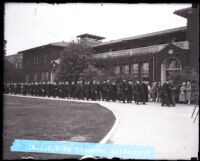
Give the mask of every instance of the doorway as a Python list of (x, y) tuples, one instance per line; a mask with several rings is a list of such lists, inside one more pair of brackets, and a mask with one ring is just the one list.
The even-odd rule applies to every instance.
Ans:
[(181, 69), (182, 69), (180, 60), (174, 57), (171, 57), (166, 59), (162, 62), (161, 67), (161, 83), (167, 82), (165, 81), (169, 79), (172, 77), (172, 76), (178, 74), (176, 73), (180, 73)]

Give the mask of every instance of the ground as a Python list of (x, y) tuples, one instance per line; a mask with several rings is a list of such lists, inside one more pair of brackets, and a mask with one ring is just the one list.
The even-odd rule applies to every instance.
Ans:
[(66, 141), (85, 142), (99, 142), (109, 131), (112, 127), (115, 121), (115, 117), (111, 111), (97, 104), (71, 102), (67, 101), (52, 100), (32, 98), (28, 98), (12, 96), (4, 96), (4, 108), (3, 137), (3, 155), (4, 159), (19, 159), (30, 156), (37, 159), (52, 159), (75, 158), (80, 158), (81, 156), (62, 155), (54, 154), (29, 153), (17, 152), (10, 152), (10, 148), (15, 138), (16, 139), (39, 140), (51, 140), (58, 141), (62, 140)]
[[(197, 112), (199, 109), (198, 107), (192, 119), (191, 116), (195, 105), (177, 104), (176, 107), (162, 107), (160, 103), (156, 103), (150, 102), (145, 105), (136, 105), (133, 103), (106, 102), (104, 101), (89, 101), (72, 100), (75, 102), (92, 103), (90, 104), (97, 103), (105, 107), (114, 112), (117, 117), (117, 121), (118, 123), (114, 132), (108, 140), (107, 144), (115, 144), (139, 146), (152, 146), (155, 150), (154, 159), (176, 160), (178, 159), (189, 160), (193, 157), (198, 157), (199, 139), (199, 117), (193, 122)], [(13, 102), (16, 108), (18, 103)], [(57, 154), (58, 160), (60, 155)], [(65, 99), (66, 102), (71, 101)], [(10, 113), (10, 117), (14, 114)], [(99, 119), (98, 115), (96, 115), (97, 119)], [(62, 100), (61, 98), (56, 100)], [(24, 100), (28, 100), (27, 98)]]

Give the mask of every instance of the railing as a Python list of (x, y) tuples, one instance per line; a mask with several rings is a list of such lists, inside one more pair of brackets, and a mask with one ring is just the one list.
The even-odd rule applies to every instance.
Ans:
[[(167, 44), (163, 44), (150, 46), (138, 48), (129, 49), (125, 50), (120, 50), (111, 52), (99, 53), (94, 55), (94, 58), (103, 58), (112, 57), (125, 56), (129, 56), (136, 55), (141, 54), (139, 55), (150, 53), (156, 53), (160, 51), (166, 47), (166, 46), (170, 44), (168, 42)], [(182, 49), (189, 49), (189, 42), (187, 41), (182, 41), (180, 42), (173, 42), (172, 44)]]

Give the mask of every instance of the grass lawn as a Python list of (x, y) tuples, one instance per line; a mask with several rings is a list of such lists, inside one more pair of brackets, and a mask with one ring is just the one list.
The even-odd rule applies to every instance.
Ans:
[(31, 156), (38, 159), (52, 159), (75, 158), (80, 158), (80, 156), (53, 154), (32, 153), (16, 152), (11, 152), (10, 149), (14, 140), (17, 139), (42, 140), (62, 141), (87, 142), (99, 142), (108, 132), (111, 128), (114, 123), (115, 118), (112, 112), (105, 108), (97, 104), (85, 103), (81, 103), (65, 101), (42, 99), (32, 98), (28, 98), (12, 96), (4, 96), (3, 140), (3, 159), (20, 159), (23, 157)]

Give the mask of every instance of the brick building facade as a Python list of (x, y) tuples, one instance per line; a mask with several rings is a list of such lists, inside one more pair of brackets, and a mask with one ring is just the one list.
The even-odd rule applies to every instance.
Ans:
[[(119, 76), (125, 75), (129, 75), (129, 78), (134, 80), (147, 81), (151, 82), (154, 81), (158, 81), (165, 82), (171, 75), (185, 70), (190, 66), (190, 61), (189, 44), (187, 40), (186, 32), (187, 28), (185, 27), (176, 28), (148, 34), (132, 37), (95, 45), (93, 47), (96, 52), (94, 56), (99, 62), (99, 66), (108, 72), (106, 65), (109, 64), (109, 68), (113, 68), (112, 70), (114, 74)], [(105, 61), (109, 61), (108, 63)]]
[(53, 81), (55, 74), (54, 66), (57, 64), (56, 61), (60, 57), (60, 53), (66, 46), (67, 48), (67, 43), (65, 42), (60, 42), (56, 43), (53, 43), (38, 47), (22, 51), (21, 51), (18, 53), (23, 55), (23, 67), (25, 75), (24, 81), (27, 82), (40, 82)]

